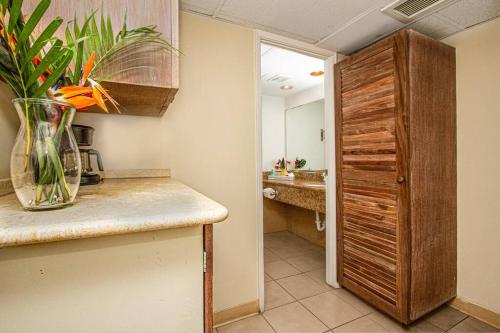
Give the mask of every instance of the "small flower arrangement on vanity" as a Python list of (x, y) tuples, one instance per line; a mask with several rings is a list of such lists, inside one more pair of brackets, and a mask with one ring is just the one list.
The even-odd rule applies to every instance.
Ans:
[(297, 157), (294, 163), (294, 168), (295, 170), (299, 170), (303, 168), (306, 164), (308, 162), (304, 159), (300, 159)]
[(284, 158), (278, 160), (275, 164), (273, 169), (269, 175), (268, 174), (268, 179), (271, 180), (293, 180), (294, 176), (294, 174), (293, 173), (288, 171), (288, 166), (292, 163)]
[[(127, 30), (126, 17), (119, 32), (115, 34), (109, 17), (105, 18), (101, 11), (98, 25), (95, 11), (85, 16), (80, 27), (76, 18), (65, 27), (65, 41), (55, 36), (64, 21), (59, 17), (45, 25), (38, 36), (34, 34), (50, 4), (51, 0), (41, 0), (31, 15), (22, 15), (22, 0), (0, 0), (0, 76), (11, 88), (16, 97), (12, 102), (20, 118), (21, 124), (11, 156), (11, 180), (18, 199), (25, 209), (34, 210), (61, 207), (73, 203), (79, 188), (81, 168), (80, 155), (70, 126), (76, 110), (95, 106), (108, 113), (107, 101), (119, 113), (118, 104), (99, 83), (125, 71), (139, 68), (133, 65), (135, 51), (143, 46), (172, 51), (172, 46), (152, 27), (143, 27)], [(124, 62), (123, 69), (115, 73), (106, 73), (106, 64)]]

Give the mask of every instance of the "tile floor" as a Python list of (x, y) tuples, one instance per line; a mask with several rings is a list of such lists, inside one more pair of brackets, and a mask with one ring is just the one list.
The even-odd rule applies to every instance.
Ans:
[(214, 329), (214, 333), (297, 333), (350, 332), (354, 333), (365, 332), (452, 332), (456, 333), (477, 332), (500, 332), (500, 331), (478, 320), (447, 306), (441, 308), (408, 327), (403, 326), (375, 309), (344, 289), (333, 289), (325, 283), (325, 261), (324, 249), (308, 242), (288, 232), (279, 232), (264, 235), (265, 256), (265, 313), (248, 318)]

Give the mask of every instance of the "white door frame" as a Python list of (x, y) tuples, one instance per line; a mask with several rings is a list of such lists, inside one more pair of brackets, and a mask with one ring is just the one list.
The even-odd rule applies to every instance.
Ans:
[(262, 121), (260, 80), (261, 76), (261, 42), (319, 58), (325, 60), (325, 93), (324, 97), (325, 105), (325, 159), (327, 163), (328, 175), (326, 181), (326, 282), (335, 288), (339, 287), (336, 277), (336, 227), (335, 222), (336, 202), (335, 191), (336, 187), (335, 180), (335, 173), (334, 114), (334, 94), (333, 65), (336, 61), (336, 53), (331, 51), (320, 48), (314, 45), (259, 30), (255, 30), (255, 51), (256, 113), (256, 167), (257, 189), (256, 193), (257, 201), (258, 245), (259, 252), (258, 257), (258, 280), (259, 302), (260, 311), (264, 312), (264, 252), (262, 174)]

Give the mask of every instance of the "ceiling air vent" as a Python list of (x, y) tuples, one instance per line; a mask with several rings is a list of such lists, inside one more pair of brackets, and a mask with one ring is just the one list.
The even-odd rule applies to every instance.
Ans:
[(456, 1), (457, 0), (397, 0), (380, 10), (386, 14), (396, 19), (401, 22), (406, 23), (410, 23), (422, 17), (432, 13)]
[(275, 82), (282, 83), (290, 79), (290, 78), (279, 74), (265, 73), (263, 73), (261, 77), (261, 80), (271, 82)]

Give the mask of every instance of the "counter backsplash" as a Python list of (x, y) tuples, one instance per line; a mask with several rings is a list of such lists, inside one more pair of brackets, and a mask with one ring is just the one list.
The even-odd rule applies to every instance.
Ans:
[(6, 195), (12, 193), (13, 193), (14, 190), (13, 189), (12, 184), (10, 179), (0, 179), (0, 196)]
[[(327, 174), (327, 170), (323, 170), (307, 171), (300, 170), (298, 171), (291, 171), (294, 173), (295, 179), (302, 179), (312, 181), (324, 181), (323, 175), (325, 174), (326, 175)], [(264, 180), (268, 179), (268, 175), (271, 173), (268, 171), (264, 171), (263, 174), (263, 178)]]
[[(107, 170), (103, 172), (101, 176), (105, 179), (135, 178), (170, 178), (170, 169), (132, 169), (128, 170), (126, 169), (124, 170)], [(7, 178), (8, 179), (0, 179), (0, 196), (8, 195), (14, 192), (11, 180)]]

